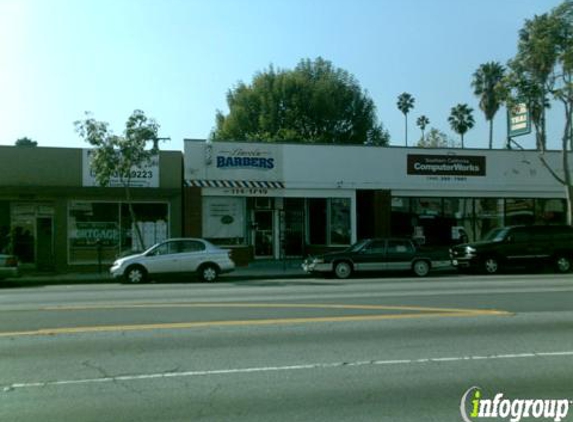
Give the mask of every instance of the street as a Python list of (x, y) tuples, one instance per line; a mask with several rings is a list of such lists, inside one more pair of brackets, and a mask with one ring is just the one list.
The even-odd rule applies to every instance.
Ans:
[[(479, 387), (483, 398), (493, 399), (498, 392), (511, 399), (573, 399), (573, 276), (546, 274), (514, 274), (491, 277), (483, 276), (434, 275), (424, 279), (406, 277), (360, 278), (343, 281), (324, 279), (225, 281), (214, 284), (193, 283), (67, 285), (0, 289), (0, 421), (441, 421), (463, 421), (460, 408), (464, 394), (473, 387)], [(573, 420), (573, 408), (564, 420)]]

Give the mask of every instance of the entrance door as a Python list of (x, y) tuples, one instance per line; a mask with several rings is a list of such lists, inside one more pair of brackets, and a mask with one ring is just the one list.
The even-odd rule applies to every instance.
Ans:
[(36, 250), (37, 254), (36, 259), (37, 269), (50, 269), (54, 268), (54, 264), (53, 229), (53, 219), (50, 217), (38, 217), (36, 223), (37, 237)]
[(304, 199), (294, 198), (284, 198), (284, 208), (281, 212), (281, 238), (282, 246), (281, 257), (301, 257), (305, 255), (304, 244)]
[(254, 224), (254, 253), (256, 258), (274, 258), (274, 210), (255, 210), (253, 222)]

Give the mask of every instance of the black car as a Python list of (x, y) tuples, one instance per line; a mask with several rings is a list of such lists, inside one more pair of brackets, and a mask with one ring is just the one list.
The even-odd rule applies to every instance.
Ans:
[(409, 271), (420, 277), (426, 276), (432, 268), (451, 265), (446, 251), (420, 250), (412, 240), (400, 238), (390, 238), (386, 239), (368, 239), (360, 241), (341, 252), (334, 252), (314, 257), (310, 257), (301, 265), (305, 271), (311, 273), (318, 273), (327, 275), (332, 274), (341, 279), (349, 278), (354, 272), (365, 271), (398, 271), (402, 270)]
[(539, 267), (543, 265), (552, 265), (559, 273), (566, 273), (572, 270), (573, 256), (573, 227), (565, 225), (534, 225), (532, 226), (517, 226), (505, 227), (492, 230), (482, 241), (454, 246), (450, 250), (450, 256), (452, 260), (452, 264), (460, 269), (477, 269), (489, 274), (494, 274), (504, 268), (515, 267)]

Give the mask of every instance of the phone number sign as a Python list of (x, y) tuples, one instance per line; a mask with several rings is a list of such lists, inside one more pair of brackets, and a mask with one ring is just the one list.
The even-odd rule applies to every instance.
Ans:
[[(129, 177), (130, 177), (130, 182), (129, 186), (134, 187), (155, 188), (159, 188), (159, 156), (154, 156), (148, 163), (140, 167), (132, 167)], [(93, 187), (100, 186), (97, 180), (94, 172), (91, 168), (91, 156), (94, 151), (87, 149), (83, 149), (82, 169), (83, 187)], [(110, 180), (109, 187), (123, 187), (122, 180), (118, 175), (113, 175)]]

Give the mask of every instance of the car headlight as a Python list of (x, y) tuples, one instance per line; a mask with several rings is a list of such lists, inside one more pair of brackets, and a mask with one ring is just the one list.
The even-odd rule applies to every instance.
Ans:
[(476, 253), (477, 251), (476, 249), (470, 246), (466, 246), (465, 251), (466, 249), (466, 253), (471, 254)]
[(316, 264), (324, 263), (324, 259), (320, 258), (314, 258), (313, 263)]

